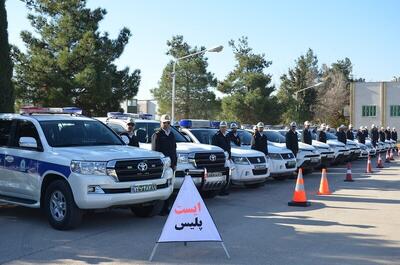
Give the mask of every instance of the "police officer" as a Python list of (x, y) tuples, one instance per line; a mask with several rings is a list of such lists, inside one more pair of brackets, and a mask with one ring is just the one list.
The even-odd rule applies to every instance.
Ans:
[(286, 134), (286, 147), (293, 152), (293, 153), (296, 158), (299, 149), (298, 140), (298, 136), (296, 130), (297, 126), (296, 122), (292, 122), (290, 125), (290, 128)]
[(326, 129), (326, 125), (324, 122), (323, 125), (322, 123), (318, 132), (317, 139), (317, 140), (321, 142), (326, 143), (327, 139), (325, 131)]
[(366, 140), (369, 136), (369, 134), (368, 130), (366, 126), (363, 126), (363, 133)]
[(304, 128), (302, 134), (302, 142), (309, 145), (312, 145), (312, 138), (310, 129), (310, 125), (309, 121), (305, 121), (304, 124)]
[(356, 137), (359, 143), (365, 144), (365, 138), (366, 140), (363, 130), (364, 130), (363, 126), (360, 126), (359, 130), (357, 132)]
[(342, 143), (346, 144), (347, 140), (345, 131), (343, 130), (345, 130), (345, 126), (344, 125), (340, 125), (338, 132), (337, 131), (336, 135), (338, 139), (338, 141), (342, 142)]
[(127, 124), (127, 131), (125, 132), (120, 133), (120, 136), (124, 136), (128, 137), (129, 141), (128, 145), (131, 146), (139, 147), (139, 142), (137, 137), (134, 133), (135, 124), (133, 119), (130, 119)]
[(232, 123), (230, 127), (231, 129), (232, 130), (228, 133), (228, 137), (232, 143), (239, 147), (241, 146), (241, 141), (237, 131), (238, 127), (236, 123)]
[(347, 129), (346, 135), (347, 139), (352, 140), (354, 140), (353, 128), (352, 124), (349, 124), (348, 131)]
[(152, 135), (152, 140), (151, 142), (152, 146), (152, 150), (157, 151), (162, 153), (166, 156), (170, 157), (171, 161), (171, 166), (174, 171), (176, 169), (177, 161), (177, 154), (176, 150), (177, 146), (175, 137), (171, 130), (171, 121), (169, 115), (162, 115), (160, 121), (161, 125), (159, 129)]
[[(229, 159), (231, 159), (231, 149), (230, 138), (228, 137), (227, 130), (227, 124), (225, 121), (221, 121), (219, 125), (219, 130), (213, 135), (211, 144), (219, 147), (229, 154)], [(227, 176), (227, 182), (226, 184), (221, 191), (220, 195), (229, 195), (230, 179), (229, 173)]]
[(266, 155), (268, 155), (268, 143), (266, 135), (263, 132), (264, 128), (264, 124), (262, 122), (258, 122), (257, 127), (256, 125), (257, 130), (253, 135), (251, 142), (251, 149), (253, 149), (262, 152)]
[(371, 130), (371, 137), (373, 146), (376, 147), (377, 145), (378, 140), (379, 142), (379, 135), (378, 128), (373, 124), (372, 123)]
[(394, 128), (393, 126), (392, 133), (392, 138), (397, 144), (397, 138), (398, 140), (397, 136), (398, 138), (397, 133), (395, 126)]
[(390, 140), (391, 138), (391, 131), (389, 125), (385, 131), (385, 136), (387, 140)]
[(385, 136), (384, 127), (380, 127), (382, 128), (379, 130), (379, 139), (381, 142), (385, 142)]
[(326, 130), (324, 131), (329, 132), (330, 132), (330, 128), (331, 130), (330, 125), (326, 125)]

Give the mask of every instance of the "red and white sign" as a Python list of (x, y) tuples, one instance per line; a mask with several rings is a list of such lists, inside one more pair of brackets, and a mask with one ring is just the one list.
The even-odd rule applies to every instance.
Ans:
[(157, 243), (170, 242), (184, 242), (207, 241), (223, 242), (206, 206), (190, 176), (186, 176), (171, 210), (163, 229), (160, 237)]

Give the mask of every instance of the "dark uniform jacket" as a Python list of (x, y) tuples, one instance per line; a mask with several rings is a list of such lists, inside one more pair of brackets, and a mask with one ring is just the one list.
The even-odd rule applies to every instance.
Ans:
[(385, 135), (384, 131), (379, 131), (379, 139), (381, 142), (385, 142)]
[(128, 145), (131, 146), (139, 147), (139, 142), (137, 136), (133, 134), (131, 137), (129, 134), (129, 132), (123, 132), (119, 135), (121, 136), (125, 135), (126, 136), (129, 138), (129, 142)]
[(393, 131), (392, 134), (392, 139), (397, 142), (397, 138), (398, 140), (397, 135), (397, 131)]
[(268, 155), (268, 145), (267, 136), (263, 134), (262, 135), (258, 132), (256, 132), (253, 136), (251, 142), (251, 149), (253, 149), (262, 152), (267, 155)]
[(162, 153), (166, 156), (170, 157), (171, 161), (171, 168), (175, 168), (177, 164), (177, 156), (176, 147), (177, 149), (176, 141), (175, 137), (172, 131), (167, 135), (164, 130), (160, 128), (159, 130), (155, 132), (152, 136), (152, 150), (157, 151)]
[(305, 128), (303, 131), (302, 136), (302, 142), (307, 144), (312, 145), (312, 138), (310, 130)]
[(231, 130), (227, 135), (231, 142), (235, 144), (237, 146), (241, 146), (241, 141), (237, 132), (235, 137), (235, 135)]
[(342, 143), (346, 144), (347, 140), (346, 133), (343, 131), (338, 131), (336, 134), (337, 138), (338, 136), (338, 141), (342, 142)]
[(358, 129), (356, 136), (357, 138), (359, 143), (365, 144), (365, 139), (366, 139), (363, 131), (359, 130)]
[(327, 139), (326, 134), (325, 132), (321, 130), (321, 131), (318, 132), (318, 135), (317, 140), (321, 142), (326, 143)]
[(212, 138), (212, 143), (210, 144), (217, 146), (221, 148), (229, 154), (229, 160), (231, 157), (231, 147), (230, 140), (228, 136), (229, 135), (223, 135), (221, 131), (218, 131)]
[(378, 143), (379, 137), (379, 133), (377, 128), (373, 128), (375, 129), (371, 129), (371, 133), (372, 143), (375, 148), (376, 146), (377, 141)]
[(385, 136), (387, 140), (390, 140), (391, 138), (391, 131), (389, 130), (385, 130)]
[(347, 130), (346, 135), (347, 139), (352, 140), (354, 140), (354, 135), (352, 131), (351, 130)]
[(363, 133), (365, 138), (368, 138), (369, 136), (368, 130), (366, 129), (362, 131)]
[(296, 157), (297, 154), (299, 149), (298, 140), (297, 132), (292, 132), (294, 131), (290, 130), (286, 133), (286, 147), (290, 150), (291, 150)]

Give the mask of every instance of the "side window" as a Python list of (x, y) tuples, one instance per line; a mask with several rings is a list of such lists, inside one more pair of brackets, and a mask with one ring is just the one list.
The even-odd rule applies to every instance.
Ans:
[(148, 143), (150, 140), (151, 142), (151, 137), (152, 135), (149, 136), (148, 133), (148, 128), (147, 123), (136, 123), (135, 128), (135, 133), (137, 137), (139, 142), (142, 143)]
[(108, 125), (115, 133), (119, 134), (126, 131), (124, 127), (118, 124), (111, 123), (107, 123), (107, 127)]
[(6, 146), (9, 144), (11, 128), (12, 120), (0, 120), (0, 146)]
[(17, 147), (19, 147), (19, 139), (22, 137), (32, 137), (36, 139), (38, 147), (41, 147), (41, 142), (36, 128), (32, 122), (23, 120), (19, 120), (17, 124), (17, 128), (16, 131), (15, 136), (13, 140), (12, 146)]

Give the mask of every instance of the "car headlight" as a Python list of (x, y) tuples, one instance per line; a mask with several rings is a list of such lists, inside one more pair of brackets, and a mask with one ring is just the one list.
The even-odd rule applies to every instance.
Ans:
[(245, 157), (232, 157), (233, 162), (236, 164), (246, 165), (250, 164), (247, 158)]
[(86, 175), (107, 175), (106, 168), (107, 162), (99, 161), (79, 161), (73, 160), (70, 165), (71, 171), (75, 173)]
[(171, 161), (170, 157), (165, 157), (161, 159), (163, 164), (163, 168), (166, 169), (170, 167), (171, 167)]
[(282, 156), (278, 153), (270, 153), (267, 155), (271, 158), (269, 159), (276, 160), (282, 160)]
[(187, 154), (178, 154), (177, 162), (180, 163), (188, 163), (189, 161), (189, 155)]

